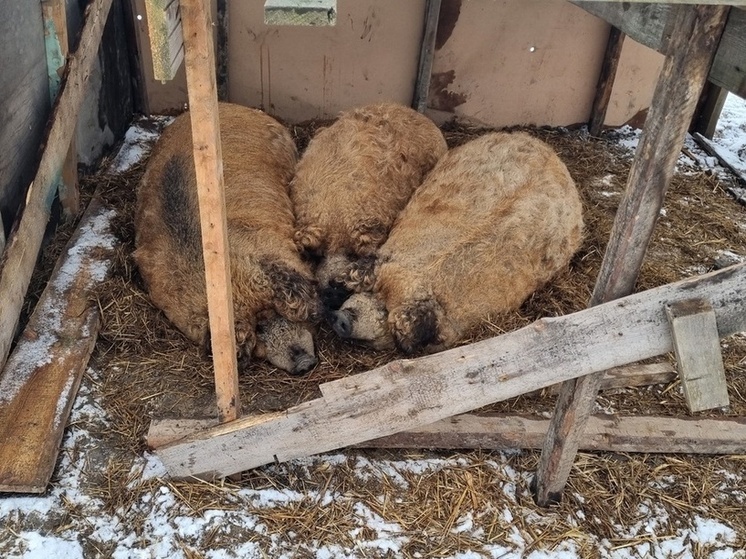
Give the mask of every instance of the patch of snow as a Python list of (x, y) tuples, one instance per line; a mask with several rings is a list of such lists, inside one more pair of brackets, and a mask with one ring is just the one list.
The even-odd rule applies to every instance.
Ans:
[[(135, 124), (126, 132), (123, 144), (117, 154), (112, 161), (108, 171), (118, 173), (127, 171), (146, 157), (149, 153), (152, 145), (159, 136), (162, 129), (173, 121), (173, 117), (156, 116), (148, 119), (141, 119), (141, 121)], [(153, 121), (156, 126), (153, 126)]]

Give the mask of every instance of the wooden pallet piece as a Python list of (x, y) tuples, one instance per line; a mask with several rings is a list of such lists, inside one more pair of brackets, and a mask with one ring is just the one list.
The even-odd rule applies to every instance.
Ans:
[[(41, 4), (44, 23), (45, 43), (51, 100), (53, 104), (58, 95), (65, 69), (69, 46), (69, 39), (67, 25), (66, 0), (42, 0)], [(58, 186), (60, 201), (64, 216), (69, 219), (76, 218), (80, 208), (80, 196), (78, 184), (76, 139), (73, 133), (67, 154), (64, 161)]]
[[(678, 375), (671, 365), (667, 363), (655, 363), (651, 364), (637, 364), (606, 370), (601, 385), (601, 390), (646, 386), (654, 384), (666, 384), (677, 379)], [(166, 445), (194, 434), (199, 431), (217, 425), (217, 420), (213, 418), (170, 418), (166, 419), (156, 419), (151, 422), (146, 438), (149, 448), (154, 449)], [(444, 432), (452, 433), (451, 424), (454, 418), (449, 418), (423, 428), (435, 436), (438, 426), (446, 426)], [(459, 416), (459, 425), (470, 421), (469, 417), (476, 417), (475, 421), (481, 421), (482, 415), (473, 415), (463, 414)], [(393, 436), (397, 441), (401, 435), (405, 440), (409, 433), (419, 433), (420, 429), (413, 432), (404, 432)], [(553, 385), (547, 389), (551, 392), (558, 391), (560, 385)], [(468, 448), (458, 442), (454, 448)], [(505, 431), (499, 425), (495, 434)], [(366, 446), (373, 441), (361, 443), (361, 446)], [(447, 446), (441, 446), (435, 445), (439, 448), (450, 448)]]
[[(666, 57), (658, 81), (642, 135), (629, 174), (626, 190), (618, 209), (590, 303), (591, 307), (632, 293), (679, 154), (727, 18), (728, 6), (676, 6), (671, 25)], [(561, 390), (536, 474), (535, 497), (538, 504), (546, 505), (559, 500), (573, 464), (586, 421), (593, 409), (601, 376), (594, 374), (568, 382)]]
[(115, 212), (103, 206), (98, 198), (94, 198), (81, 220), (80, 224), (59, 261), (28, 323), (0, 377), (0, 492), (44, 492), (53, 472), (66, 423), (85, 368), (96, 341), (101, 318), (94, 300), (96, 286), (104, 279), (113, 257), (115, 238), (109, 232), (109, 224)]
[(708, 298), (715, 309), (720, 337), (746, 329), (746, 300), (741, 296), (746, 288), (746, 265), (739, 265), (716, 272), (653, 289), (562, 317), (542, 319), (522, 329), (494, 338), (417, 359), (395, 361), (377, 369), (321, 385), (322, 397), (281, 412), (242, 419), (212, 428), (156, 451), (170, 473), (176, 477), (198, 476), (202, 477), (223, 476), (276, 461), (283, 461), (348, 446), (424, 425), (573, 378), (663, 354), (673, 350), (669, 326), (662, 309), (664, 304), (695, 297)]
[(204, 0), (181, 0), (181, 7), (185, 49), (185, 59), (199, 206), (213, 359), (217, 398), (218, 416), (221, 421), (232, 421), (240, 415), (240, 407), (231, 282), (220, 135), (214, 51), (209, 12)]
[(728, 407), (729, 401), (725, 373), (714, 311), (708, 301), (700, 299), (691, 299), (666, 305), (666, 312), (671, 328), (677, 362), (685, 399), (690, 412), (696, 412), (715, 408)]
[(589, 133), (593, 136), (598, 136), (602, 130), (611, 96), (619, 62), (624, 44), (625, 34), (620, 30), (611, 25), (603, 62), (591, 110), (591, 115), (589, 121)]
[(81, 34), (78, 47), (69, 60), (68, 70), (52, 114), (44, 148), (36, 175), (28, 191), (22, 217), (16, 230), (8, 240), (0, 273), (0, 358), (0, 368), (5, 364), (15, 334), (21, 310), (39, 252), (49, 216), (58, 174), (63, 165), (74, 131), (80, 107), (87, 89), (88, 80), (95, 62), (103, 31), (112, 0), (93, 0), (86, 10), (86, 18)]
[(153, 67), (154, 79), (164, 82), (172, 80), (175, 76), (184, 58), (185, 50), (183, 38), (180, 0), (144, 0), (149, 40), (150, 44)]

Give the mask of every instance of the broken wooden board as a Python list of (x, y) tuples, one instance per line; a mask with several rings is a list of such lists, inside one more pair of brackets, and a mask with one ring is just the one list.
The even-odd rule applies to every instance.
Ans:
[(673, 342), (684, 394), (690, 413), (699, 411), (729, 406), (729, 399), (715, 315), (708, 301), (700, 299), (691, 299), (667, 305), (666, 311), (671, 327)]
[(104, 279), (110, 266), (115, 239), (109, 231), (110, 222), (115, 213), (94, 197), (85, 213), (75, 234), (71, 239), (0, 377), (0, 492), (44, 492), (53, 472), (64, 429), (81, 379), (96, 341), (100, 322), (99, 312), (93, 300), (95, 287)]
[[(678, 375), (671, 365), (667, 363), (654, 363), (650, 364), (635, 364), (622, 367), (618, 367), (605, 371), (601, 384), (601, 390), (646, 386), (661, 383), (666, 384), (677, 379)], [(146, 438), (149, 448), (154, 449), (176, 441), (218, 424), (217, 418), (176, 418), (174, 419), (156, 419), (151, 422)], [(428, 427), (433, 431), (437, 425), (450, 424), (452, 418), (435, 423)], [(554, 385), (548, 388), (551, 394), (558, 392), (561, 385)], [(467, 415), (460, 415), (461, 421), (468, 421)], [(407, 431), (399, 434), (403, 437), (407, 437)], [(419, 429), (412, 432), (418, 433)], [(360, 445), (366, 446), (367, 442)], [(463, 448), (461, 445), (455, 448)]]
[(185, 49), (183, 39), (181, 11), (179, 0), (145, 0), (146, 15), (153, 67), (154, 79), (164, 82), (172, 80), (175, 76), (184, 58)]
[(277, 461), (285, 461), (360, 443), (424, 425), (570, 379), (670, 352), (674, 348), (663, 306), (679, 300), (702, 297), (710, 301), (717, 315), (719, 335), (726, 336), (746, 329), (746, 265), (738, 265), (716, 272), (663, 286), (561, 317), (545, 318), (519, 330), (494, 338), (416, 359), (394, 361), (380, 368), (321, 385), (323, 397), (272, 415), (241, 419), (215, 427), (157, 450), (157, 454), (173, 477), (206, 477), (223, 476)]

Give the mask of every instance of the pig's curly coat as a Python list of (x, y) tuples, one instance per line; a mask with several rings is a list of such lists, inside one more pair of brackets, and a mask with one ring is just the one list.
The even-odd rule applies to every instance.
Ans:
[(431, 120), (407, 107), (393, 103), (379, 103), (343, 112), (332, 125), (318, 132), (310, 142), (299, 163), (290, 190), (296, 216), (296, 241), (300, 249), (325, 260), (318, 270), (318, 281), (324, 288), (342, 277), (346, 271), (345, 266), (359, 258), (372, 257), (385, 240), (394, 221), (426, 174), (446, 151), (447, 147), (443, 134)]
[[(489, 317), (518, 308), (527, 297), (565, 267), (581, 244), (583, 227), (582, 206), (575, 184), (566, 167), (549, 146), (525, 133), (490, 133), (452, 150), (438, 162), (397, 220), (386, 243), (381, 247), (375, 269), (373, 295), (386, 309), (380, 315), (388, 324), (368, 340), (381, 347), (394, 343), (406, 353), (421, 349), (439, 350), (455, 345)], [(353, 299), (363, 296), (356, 295), (345, 304), (355, 320), (366, 309), (356, 308)]]
[[(312, 272), (301, 259), (294, 241), (294, 218), (287, 188), (297, 162), (296, 147), (288, 131), (275, 120), (261, 111), (222, 102), (219, 106), (227, 224), (236, 334), (239, 350), (251, 354), (255, 347), (257, 320), (272, 317), (274, 312), (291, 321), (305, 321), (316, 318), (318, 303)], [(210, 339), (195, 172), (193, 163), (190, 115), (184, 112), (168, 126), (154, 147), (139, 189), (135, 220), (136, 230), (136, 249), (134, 257), (153, 303), (193, 342), (206, 345)]]

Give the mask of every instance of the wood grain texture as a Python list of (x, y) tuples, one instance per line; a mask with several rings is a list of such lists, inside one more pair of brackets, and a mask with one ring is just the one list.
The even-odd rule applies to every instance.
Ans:
[[(591, 307), (632, 293), (679, 154), (726, 21), (728, 7), (696, 5), (672, 7), (672, 19), (666, 30), (670, 34), (666, 49), (669, 53), (664, 62), (654, 94), (651, 106), (629, 174), (626, 189), (617, 212), (605, 253), (590, 302)], [(601, 374), (593, 374), (567, 383), (561, 390), (536, 474), (535, 485), (537, 503), (544, 505), (559, 500), (572, 466), (586, 421), (592, 410), (601, 380)]]
[(67, 419), (83, 374), (96, 341), (100, 320), (98, 309), (93, 300), (95, 287), (104, 279), (114, 253), (114, 238), (109, 231), (109, 223), (115, 212), (104, 207), (98, 198), (93, 199), (59, 261), (19, 341), (7, 362), (0, 379), (0, 491), (44, 493), (53, 472)]
[(423, 114), (427, 107), (427, 103), (429, 91), (435, 51), (435, 45), (441, 4), (441, 0), (427, 0), (425, 11), (425, 22), (419, 57), (418, 68), (414, 91), (412, 108)]
[(173, 80), (184, 58), (185, 52), (182, 29), (180, 0), (145, 0), (145, 4), (151, 55), (153, 65), (154, 79), (163, 82)]
[(684, 394), (690, 413), (699, 411), (729, 406), (729, 401), (725, 373), (714, 311), (706, 300), (691, 299), (666, 305), (666, 312), (671, 327), (675, 353)]
[(95, 60), (112, 0), (93, 0), (86, 12), (86, 20), (82, 30), (79, 45), (69, 62), (67, 74), (55, 105), (39, 166), (26, 198), (26, 204), (18, 228), (10, 238), (6, 247), (4, 264), (0, 272), (0, 299), (3, 303), (0, 313), (0, 366), (4, 365), (17, 327), (19, 316), (49, 218), (51, 205), (54, 195), (55, 180), (63, 164), (73, 135), (78, 114), (87, 88), (88, 78)]
[(240, 415), (240, 408), (231, 283), (224, 190), (213, 40), (209, 12), (204, 0), (181, 0), (186, 69), (193, 143), (206, 279), (211, 339), (217, 398), (218, 414), (221, 421), (232, 421)]
[[(47, 56), (47, 69), (49, 77), (50, 97), (53, 104), (58, 94), (65, 69), (69, 46), (65, 0), (43, 0), (41, 4), (44, 22), (45, 44)], [(74, 133), (61, 170), (60, 179), (57, 186), (64, 216), (69, 219), (76, 217), (80, 208), (80, 195), (78, 185), (76, 139)]]
[(598, 136), (603, 126), (612, 92), (618, 66), (621, 55), (625, 37), (624, 33), (617, 28), (612, 26), (610, 30), (608, 41), (592, 107), (589, 122), (589, 131), (591, 135)]
[(158, 449), (158, 454), (172, 476), (223, 476), (276, 461), (284, 461), (355, 444), (421, 426), (566, 380), (666, 353), (673, 349), (670, 331), (663, 308), (665, 304), (688, 298), (704, 297), (711, 301), (718, 319), (719, 333), (722, 337), (746, 328), (746, 300), (742, 297), (746, 284), (746, 265), (739, 265), (714, 273), (664, 286), (562, 317), (542, 319), (524, 328), (498, 337), (413, 360), (398, 360), (379, 368), (322, 385), (322, 394), (329, 395), (266, 417), (242, 419), (204, 431), (177, 443)]

